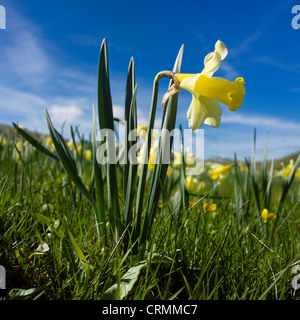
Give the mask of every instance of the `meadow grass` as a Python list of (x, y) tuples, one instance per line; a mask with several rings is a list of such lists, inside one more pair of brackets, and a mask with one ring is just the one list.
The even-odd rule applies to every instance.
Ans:
[[(296, 177), (286, 197), (282, 210), (274, 221), (264, 222), (258, 210), (251, 184), (244, 200), (243, 189), (238, 186), (237, 174), (243, 185), (250, 169), (244, 164), (242, 172), (232, 169), (217, 187), (206, 169), (200, 179), (206, 184), (200, 191), (190, 190), (190, 208), (178, 211), (173, 205), (179, 174), (177, 167), (168, 177), (152, 224), (151, 235), (143, 252), (124, 246), (122, 236), (117, 243), (111, 238), (106, 247), (97, 235), (96, 222), (90, 205), (66, 175), (60, 163), (40, 152), (24, 141), (22, 137), (18, 136), (0, 148), (1, 168), (0, 212), (0, 264), (6, 267), (7, 275), (7, 289), (0, 291), (2, 298), (53, 299), (105, 299), (105, 292), (115, 284), (121, 283), (121, 278), (129, 269), (142, 261), (147, 261), (134, 276), (130, 290), (123, 295), (126, 299), (298, 299), (299, 293), (291, 288), (292, 267), (300, 262), (299, 251), (299, 181)], [(279, 204), (280, 197), (284, 189), (284, 177), (274, 177), (271, 201), (274, 211)], [(82, 156), (79, 160), (82, 170), (84, 183), (91, 189), (92, 161)], [(204, 212), (203, 203), (210, 201), (217, 205), (215, 212)], [(148, 182), (145, 192), (144, 205), (145, 209), (150, 186)], [(15, 289), (33, 289), (28, 292)], [(90, 144), (85, 144), (85, 148), (90, 148)]]

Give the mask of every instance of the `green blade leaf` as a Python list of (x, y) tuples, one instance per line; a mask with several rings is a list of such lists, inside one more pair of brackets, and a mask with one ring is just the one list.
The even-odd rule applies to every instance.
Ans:
[[(113, 111), (110, 88), (108, 63), (106, 39), (104, 39), (101, 46), (100, 52), (98, 72), (98, 112), (99, 124), (102, 136), (102, 140), (105, 141), (105, 134), (102, 129), (114, 131), (114, 122)], [(106, 165), (107, 177), (108, 199), (108, 206), (110, 222), (114, 232), (114, 236), (117, 237), (120, 230), (120, 217), (117, 180), (116, 165), (108, 162)], [(109, 158), (114, 160), (116, 159), (115, 142), (110, 140), (111, 144), (108, 146)]]
[(103, 184), (101, 167), (97, 160), (96, 153), (97, 153), (96, 122), (95, 108), (93, 104), (93, 130), (92, 134), (93, 148), (92, 155), (93, 153), (93, 175), (95, 183), (95, 193), (96, 199), (97, 209), (98, 210), (94, 211), (96, 218), (98, 234), (100, 237), (104, 236), (106, 241), (106, 215), (105, 208), (104, 189)]
[[(163, 163), (163, 158), (167, 151), (170, 157), (172, 146), (173, 140), (173, 136), (168, 134), (174, 130), (176, 121), (177, 109), (178, 98), (178, 94), (173, 94), (168, 100), (165, 106), (163, 118), (162, 127), (161, 135), (159, 140), (158, 155), (158, 160), (156, 164), (155, 164), (153, 181), (151, 186), (149, 199), (142, 232), (141, 242), (145, 241), (151, 229), (151, 225), (154, 218), (154, 212), (159, 200), (161, 189), (164, 183), (167, 171), (169, 164)], [(174, 66), (173, 71), (178, 74), (181, 70), (181, 68), (183, 53), (183, 45), (182, 45), (177, 56)], [(171, 86), (172, 82), (171, 80), (169, 86)]]
[(33, 137), (24, 130), (17, 125), (18, 124), (13, 123), (13, 125), (18, 133), (33, 146), (38, 150), (48, 156), (56, 160), (57, 161), (59, 161), (59, 159), (55, 154), (51, 152), (46, 148), (39, 142)]
[[(136, 187), (137, 177), (137, 172), (138, 164), (133, 163), (133, 161), (130, 161), (124, 166), (128, 168), (128, 175), (126, 183), (126, 190), (127, 190), (125, 198), (124, 206), (123, 219), (125, 228), (129, 223), (132, 217), (132, 205), (135, 191)], [(136, 129), (137, 124), (136, 121), (136, 102), (137, 86), (136, 84), (132, 98), (130, 111), (129, 122), (128, 129), (129, 127), (129, 133)], [(128, 147), (130, 148), (136, 145), (137, 139), (132, 141), (128, 141)], [(130, 138), (128, 135), (126, 139)]]
[(300, 162), (300, 154), (299, 154), (297, 159), (291, 172), (284, 186), (284, 187), (279, 204), (278, 211), (278, 213), (280, 213), (283, 207), (284, 202), (292, 184), (295, 174)]
[[(132, 99), (135, 93), (135, 73), (134, 60), (135, 59), (131, 58), (128, 69), (125, 97), (125, 137), (124, 156), (126, 163), (125, 161), (126, 165), (128, 161), (128, 153), (129, 147), (128, 136), (130, 131), (129, 126), (129, 122), (135, 120), (133, 119), (132, 118), (134, 113), (132, 112), (131, 111)], [(129, 166), (125, 165), (124, 167), (123, 190), (124, 198), (124, 202), (126, 198), (127, 189), (127, 185), (129, 170)], [(136, 116), (136, 100), (133, 106), (135, 110), (135, 118)]]
[(74, 159), (72, 159), (70, 151), (68, 149), (66, 144), (62, 138), (54, 128), (47, 110), (46, 111), (46, 118), (50, 134), (55, 147), (61, 161), (66, 172), (69, 177), (80, 191), (86, 198), (94, 209), (95, 210), (97, 209), (96, 204), (92, 196), (88, 191), (82, 181), (80, 177), (78, 176)]

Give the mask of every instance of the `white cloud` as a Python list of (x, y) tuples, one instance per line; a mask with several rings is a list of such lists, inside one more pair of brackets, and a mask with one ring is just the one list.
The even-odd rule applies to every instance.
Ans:
[(62, 124), (66, 121), (71, 122), (73, 122), (83, 115), (83, 111), (78, 107), (74, 105), (65, 106), (57, 105), (53, 105), (49, 107), (49, 114), (54, 123), (61, 124)]
[(300, 124), (295, 122), (285, 120), (277, 118), (272, 118), (259, 115), (253, 116), (237, 114), (232, 113), (234, 114), (223, 116), (222, 119), (222, 123), (231, 123), (243, 125), (246, 125), (254, 127), (262, 127), (266, 129), (288, 130), (289, 131), (299, 131), (300, 133)]
[(37, 110), (45, 107), (45, 100), (36, 95), (7, 87), (0, 85), (0, 97), (1, 95), (0, 104), (0, 108), (2, 115), (7, 114), (20, 117), (26, 116), (33, 115)]
[(5, 53), (7, 58), (6, 61), (10, 62), (13, 72), (18, 75), (24, 80), (28, 81), (33, 77), (39, 76), (37, 80), (42, 83), (46, 80), (45, 77), (47, 74), (49, 64), (47, 56), (41, 46), (38, 39), (31, 33), (27, 31), (22, 32), (17, 34), (12, 38), (12, 43), (6, 47)]

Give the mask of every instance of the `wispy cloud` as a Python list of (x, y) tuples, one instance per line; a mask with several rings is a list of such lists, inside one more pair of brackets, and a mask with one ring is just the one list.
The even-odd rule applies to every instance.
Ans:
[(275, 118), (263, 116), (259, 115), (253, 116), (238, 114), (233, 114), (231, 115), (226, 115), (222, 117), (222, 123), (226, 123), (244, 125), (255, 127), (259, 126), (268, 129), (268, 128), (273, 129), (279, 130), (298, 131), (300, 132), (300, 124), (296, 122), (289, 121), (278, 118)]
[(237, 77), (239, 76), (239, 72), (237, 71), (235, 67), (227, 62), (223, 62), (220, 69), (220, 72), (223, 73), (225, 78), (229, 80), (233, 80)]
[(256, 40), (262, 36), (262, 32), (259, 31), (255, 32), (243, 40), (238, 47), (234, 48), (229, 48), (231, 57), (236, 57), (242, 54), (251, 50), (252, 50), (253, 46), (253, 44)]
[(255, 61), (263, 63), (276, 68), (284, 70), (291, 71), (299, 72), (300, 70), (300, 63), (293, 63), (289, 62), (289, 63), (267, 56), (262, 56), (260, 57), (255, 57), (254, 59)]

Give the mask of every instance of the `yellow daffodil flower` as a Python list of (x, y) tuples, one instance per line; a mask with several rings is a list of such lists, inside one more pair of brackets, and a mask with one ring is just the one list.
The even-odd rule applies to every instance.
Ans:
[(72, 140), (69, 140), (67, 143), (68, 147), (73, 150), (75, 150), (75, 147)]
[(137, 128), (137, 137), (143, 140), (146, 140), (147, 131), (148, 127), (144, 125), (138, 125)]
[(221, 180), (225, 178), (228, 174), (230, 170), (233, 165), (232, 164), (223, 166), (224, 165), (218, 164), (214, 164), (211, 166), (211, 170), (208, 171), (209, 174), (212, 180), (220, 179)]
[(264, 208), (261, 214), (262, 219), (266, 222), (271, 221), (276, 219), (276, 215), (272, 213), (270, 213), (269, 214), (268, 209), (265, 208), (265, 210)]
[[(150, 151), (148, 163), (148, 169), (152, 170), (153, 171), (155, 166), (157, 153), (158, 147), (158, 140), (154, 141), (158, 133), (158, 131), (154, 131), (152, 134), (152, 137)], [(143, 143), (140, 149), (140, 151), (138, 157), (137, 156), (138, 163), (142, 164), (145, 150), (145, 143)]]
[(150, 148), (150, 152), (148, 164), (148, 169), (152, 171), (154, 171), (155, 166), (156, 162), (157, 151), (151, 150)]
[(196, 193), (201, 192), (199, 191), (205, 187), (205, 182), (203, 181), (199, 181), (193, 176), (187, 176), (186, 181), (187, 187), (189, 192), (193, 192)]
[(7, 140), (5, 136), (2, 138), (1, 144), (3, 147), (7, 144)]
[(193, 176), (188, 176), (186, 180), (188, 190), (191, 192), (196, 188), (197, 179), (192, 177)]
[[(281, 170), (278, 170), (275, 174), (275, 176), (279, 176), (285, 178), (285, 179), (289, 177), (290, 174), (294, 167), (294, 161), (295, 160), (291, 159), (289, 160), (289, 164), (285, 166), (283, 165), (285, 164), (281, 163)], [(295, 173), (295, 177), (298, 178), (300, 177), (300, 168), (298, 168)]]
[(222, 111), (221, 107), (216, 101), (220, 102), (228, 106), (230, 111), (235, 111), (240, 107), (243, 102), (245, 93), (244, 80), (242, 77), (238, 77), (235, 81), (231, 81), (218, 77), (212, 77), (215, 71), (217, 71), (220, 66), (221, 62), (227, 55), (228, 51), (225, 45), (222, 41), (218, 40), (215, 45), (215, 50), (207, 55), (204, 60), (204, 68), (200, 74), (175, 74), (175, 78), (178, 80), (180, 88), (187, 90), (192, 94), (192, 102), (188, 110), (187, 115), (189, 126), (195, 133), (202, 125), (204, 123), (213, 127), (219, 127), (221, 119)]
[(47, 137), (46, 139), (46, 143), (50, 145), (52, 144), (52, 138), (51, 137)]
[(86, 160), (88, 160), (92, 157), (92, 153), (91, 150), (85, 150), (84, 152), (84, 156)]
[(204, 202), (203, 207), (204, 212), (209, 213), (213, 212), (217, 210), (217, 205), (214, 203), (211, 204), (205, 203)]
[(82, 146), (80, 143), (77, 147), (78, 154), (81, 155), (82, 151)]

